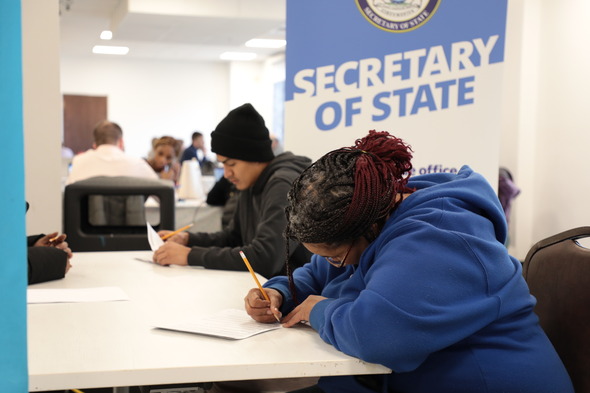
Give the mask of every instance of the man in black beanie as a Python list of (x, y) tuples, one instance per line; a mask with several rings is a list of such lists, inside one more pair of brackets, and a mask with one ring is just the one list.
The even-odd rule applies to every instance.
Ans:
[[(203, 266), (207, 268), (231, 270), (248, 270), (238, 252), (243, 250), (255, 271), (268, 278), (285, 273), (284, 240), (282, 235), (286, 224), (285, 208), (287, 204), (287, 194), (295, 178), (311, 164), (311, 159), (286, 152), (274, 157), (269, 132), (262, 117), (251, 104), (247, 103), (229, 112), (212, 133), (211, 147), (213, 152), (217, 154), (217, 160), (224, 165), (224, 177), (232, 183), (239, 192), (237, 205), (232, 219), (228, 226), (218, 233), (195, 233), (183, 232), (172, 237), (154, 253), (154, 262), (163, 265), (177, 264), (182, 265)], [(289, 259), (291, 266), (299, 266), (309, 261), (310, 254), (302, 245), (291, 242), (289, 246), (290, 254)], [(161, 236), (170, 231), (160, 231)]]

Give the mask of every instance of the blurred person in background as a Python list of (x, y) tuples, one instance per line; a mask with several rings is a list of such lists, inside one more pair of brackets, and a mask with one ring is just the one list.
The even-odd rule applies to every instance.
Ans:
[(160, 138), (154, 139), (152, 143), (152, 151), (146, 160), (150, 166), (156, 173), (160, 179), (170, 180), (174, 182), (175, 185), (178, 184), (180, 173), (180, 165), (178, 158), (180, 154), (181, 146), (177, 140), (170, 136), (164, 136)]
[(72, 160), (71, 167), (66, 183), (67, 184), (97, 176), (126, 176), (157, 179), (158, 177), (152, 168), (141, 158), (128, 155), (124, 152), (124, 148), (123, 133), (121, 127), (116, 123), (107, 120), (103, 120), (96, 125), (93, 131), (93, 137), (94, 141), (92, 149), (74, 156)]

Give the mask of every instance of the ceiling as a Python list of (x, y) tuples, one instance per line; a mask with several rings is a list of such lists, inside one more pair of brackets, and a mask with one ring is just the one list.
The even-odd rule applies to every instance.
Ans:
[[(62, 57), (79, 57), (114, 56), (93, 54), (91, 49), (95, 45), (129, 46), (129, 52), (124, 58), (199, 61), (220, 61), (220, 54), (227, 51), (252, 52), (257, 54), (256, 60), (262, 60), (275, 54), (284, 52), (284, 48), (280, 49), (265, 49), (249, 48), (244, 45), (247, 40), (254, 38), (272, 38), (285, 39), (285, 26), (286, 0), (69, 0), (59, 0), (60, 8), (60, 40)], [(100, 39), (100, 32), (110, 29), (113, 33), (113, 39), (106, 41)]]

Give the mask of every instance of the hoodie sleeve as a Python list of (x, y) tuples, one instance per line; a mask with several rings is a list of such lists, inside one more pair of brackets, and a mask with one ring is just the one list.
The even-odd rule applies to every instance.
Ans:
[(297, 295), (296, 299), (292, 296), (287, 276), (282, 276), (274, 277), (267, 281), (263, 286), (278, 290), (283, 296), (283, 302), (281, 306), (281, 313), (286, 314), (293, 310), (297, 305), (311, 295), (319, 295), (330, 296), (323, 292), (330, 285), (337, 285), (341, 282), (346, 281), (349, 276), (354, 272), (354, 268), (350, 266), (342, 268), (336, 268), (332, 266), (322, 257), (314, 254), (310, 262), (296, 269), (293, 274), (293, 278), (296, 285)]
[(383, 364), (397, 372), (413, 371), (433, 353), (466, 339), (487, 326), (514, 307), (523, 307), (529, 298), (518, 262), (511, 259), (501, 243), (435, 228), (429, 225), (422, 225), (382, 241), (381, 244), (370, 251), (366, 258), (374, 258), (372, 265), (365, 271), (358, 271), (359, 276), (350, 280), (362, 281), (357, 293), (319, 302), (312, 311), (310, 321), (323, 339), (341, 351), (369, 362)]
[(54, 247), (28, 247), (28, 283), (32, 284), (64, 278), (67, 264), (67, 254), (63, 251)]
[(43, 234), (41, 234), (37, 235), (27, 236), (27, 246), (29, 247), (33, 247), (36, 242), (45, 235)]

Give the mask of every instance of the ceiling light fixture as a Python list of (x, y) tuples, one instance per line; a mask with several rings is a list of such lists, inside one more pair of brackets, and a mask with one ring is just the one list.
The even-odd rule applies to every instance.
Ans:
[(103, 30), (100, 35), (100, 39), (105, 40), (111, 40), (113, 35), (112, 32), (113, 31), (107, 30)]
[(224, 60), (241, 61), (247, 61), (255, 59), (258, 56), (254, 53), (250, 52), (225, 52), (220, 55), (220, 59)]
[(103, 46), (97, 45), (92, 48), (92, 52), (96, 54), (122, 55), (126, 55), (129, 51), (129, 47), (119, 46)]
[(244, 44), (248, 47), (261, 48), (281, 48), (285, 46), (286, 44), (286, 40), (280, 39), (251, 39)]

